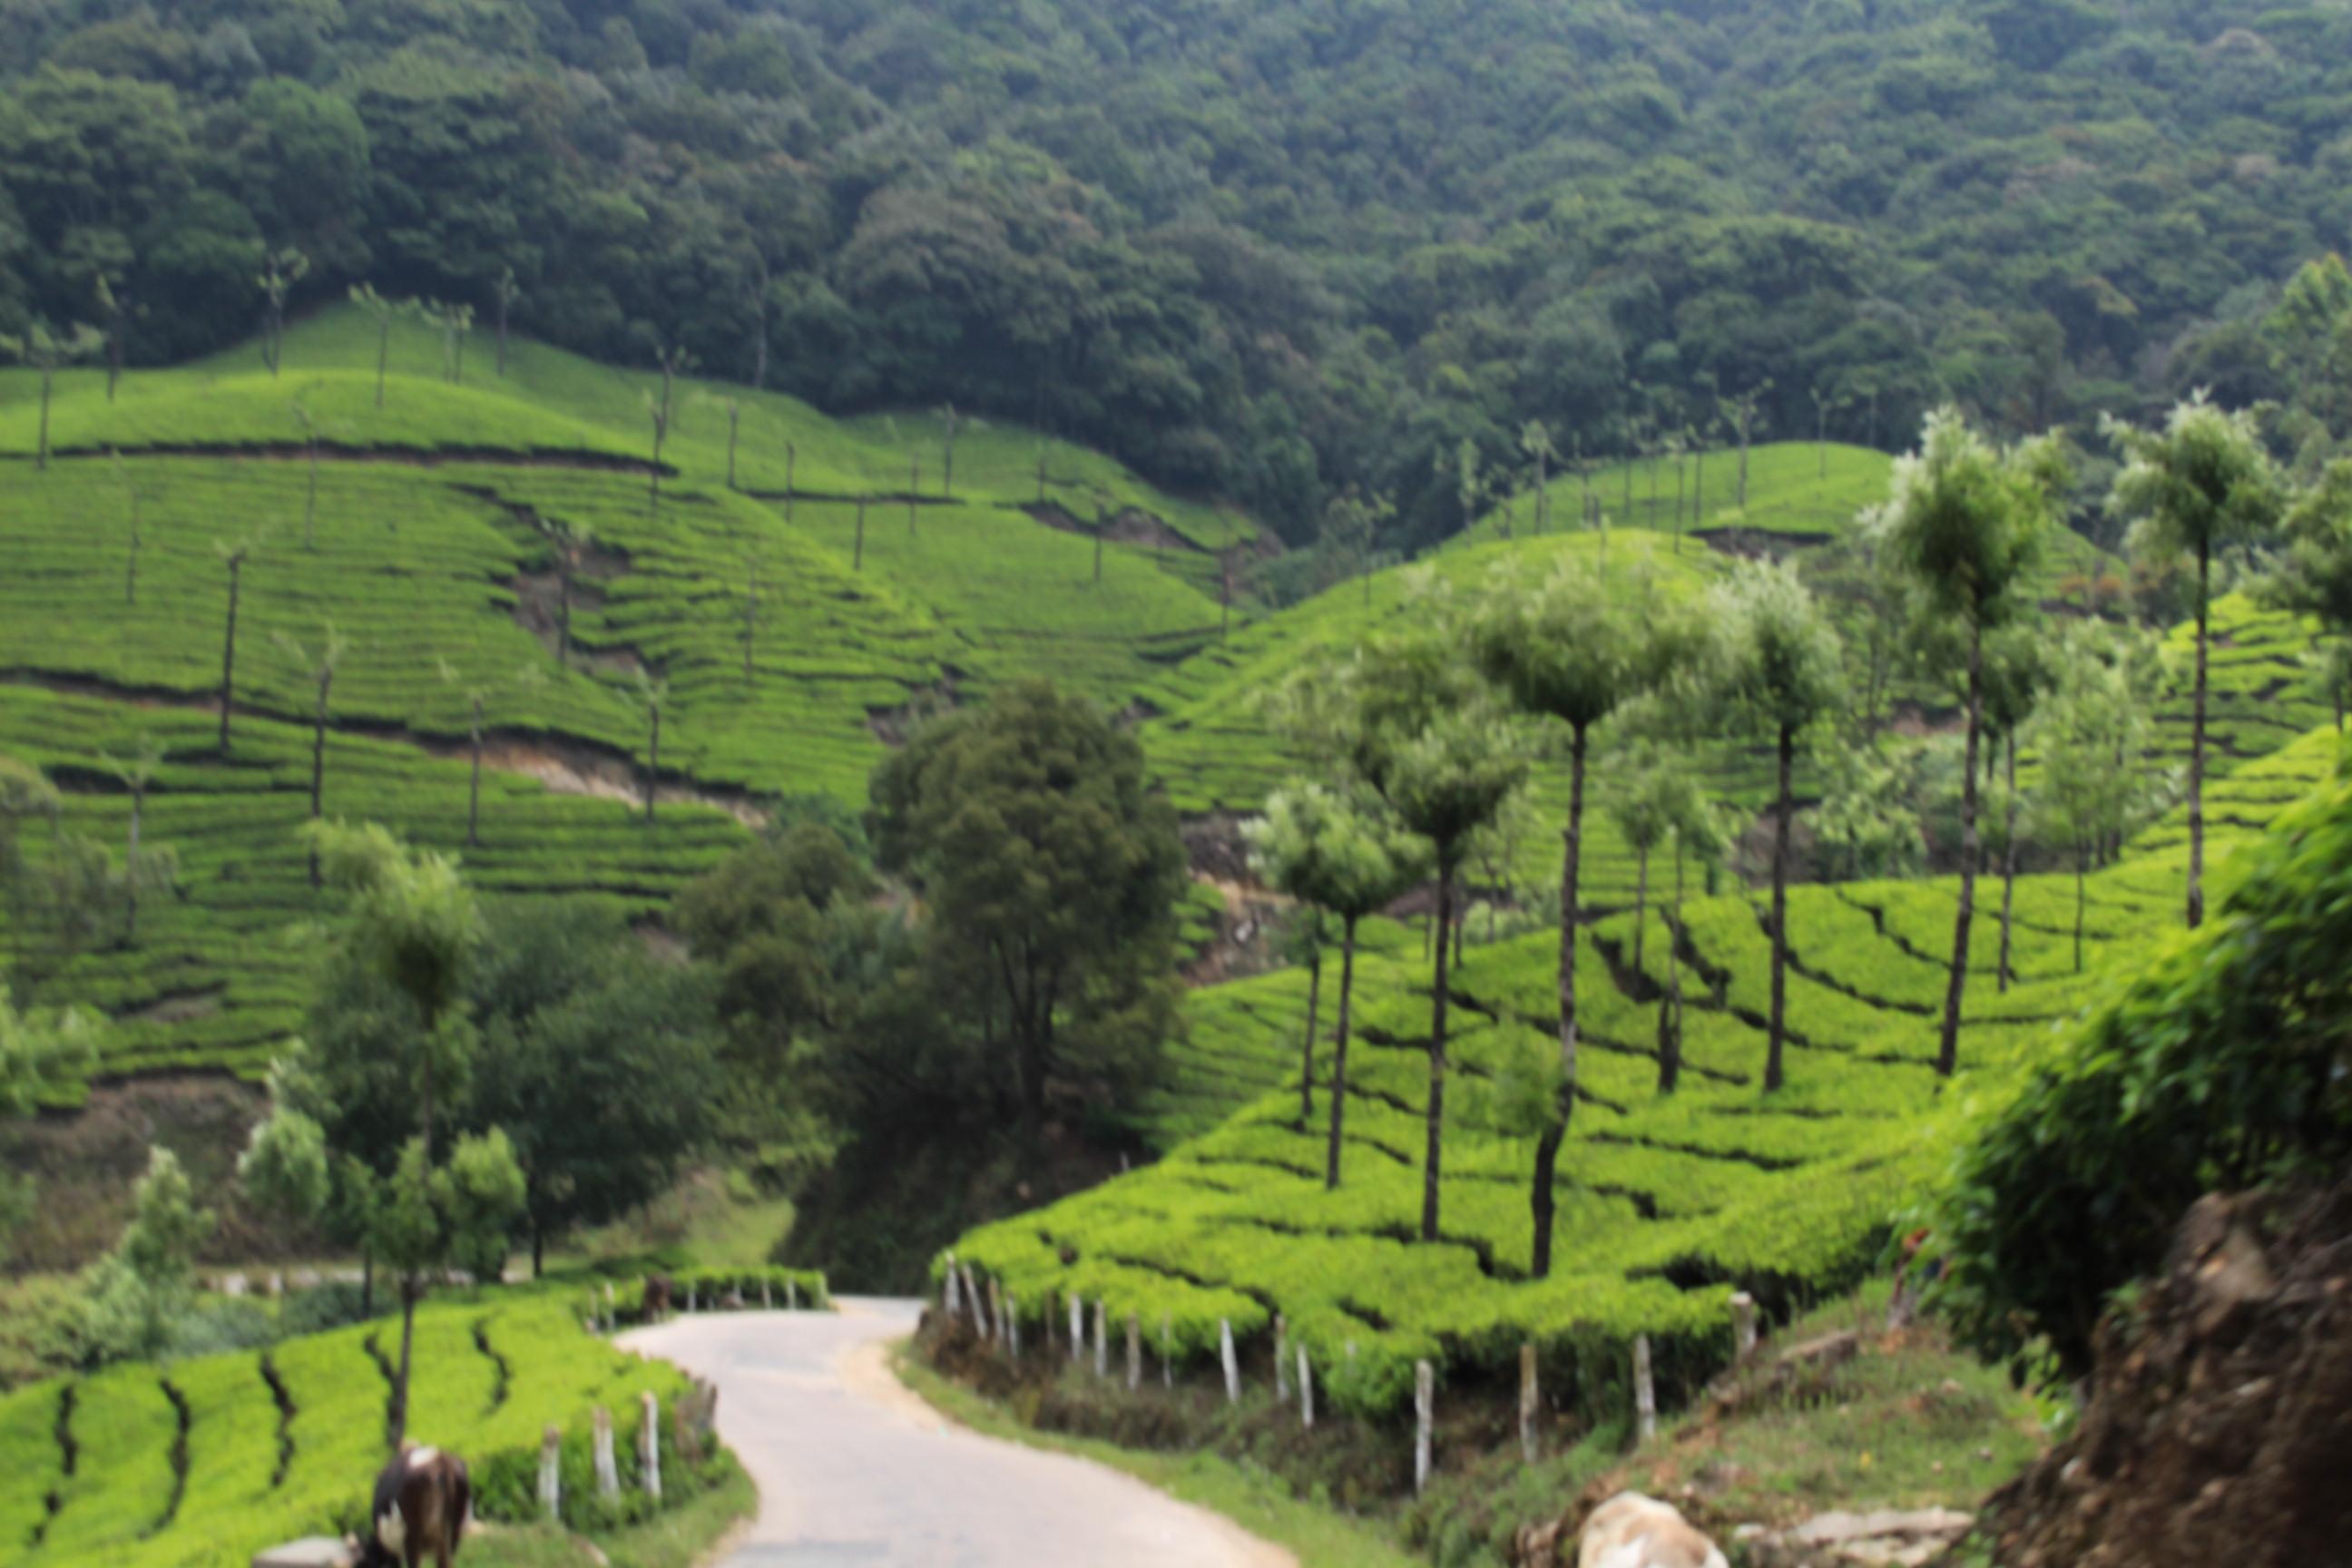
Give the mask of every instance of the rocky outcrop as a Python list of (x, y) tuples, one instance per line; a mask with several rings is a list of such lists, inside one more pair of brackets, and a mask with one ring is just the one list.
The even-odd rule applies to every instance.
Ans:
[(2009, 1568), (2288, 1568), (2344, 1561), (2352, 1534), (2352, 1182), (2288, 1198), (2261, 1194), (2206, 1196), (2180, 1225), (2163, 1274), (2102, 1323), (2079, 1431), (1996, 1497), (1986, 1520), (1996, 1562)]

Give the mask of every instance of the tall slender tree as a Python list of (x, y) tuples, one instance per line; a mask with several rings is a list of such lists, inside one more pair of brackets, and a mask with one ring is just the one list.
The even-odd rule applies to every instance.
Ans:
[(2002, 450), (1977, 433), (1956, 409), (1947, 407), (1928, 416), (1919, 450), (1895, 463), (1888, 501), (1871, 519), (1871, 531), (1890, 562), (1911, 580), (1924, 611), (1954, 626), (1964, 647), (1965, 735), (1961, 805), (1960, 878), (1937, 1069), (1947, 1077), (1956, 1070), (1979, 851), (1979, 761), (1985, 728), (1986, 638), (2033, 606), (2030, 583), (2069, 476), (2058, 442), (2046, 437)]
[(222, 668), (218, 701), (219, 717), (218, 749), (223, 758), (230, 754), (235, 660), (241, 592), (242, 569), (257, 547), (257, 542), (250, 539), (231, 544), (216, 541), (215, 546), (228, 574)]
[(513, 267), (504, 266), (493, 288), (496, 309), (496, 347), (495, 374), (501, 380), (507, 375), (509, 321), (512, 307), (522, 296)]
[(139, 560), (143, 542), (142, 516), (142, 495), (136, 479), (117, 450), (109, 449), (110, 468), (126, 498), (128, 516), (128, 535), (124, 583), (126, 605), (136, 606)]
[(1989, 746), (1988, 778), (1996, 756), (2001, 768), (2000, 858), (2002, 880), (1996, 989), (2005, 994), (2011, 982), (2015, 888), (2021, 856), (2020, 817), (2021, 807), (2018, 763), (2021, 737), (2054, 678), (2047, 628), (2030, 621), (2012, 622), (1987, 643), (1983, 663), (1983, 712)]
[(291, 291), (309, 272), (309, 258), (298, 248), (284, 247), (266, 252), (261, 274), (257, 282), (264, 295), (265, 313), (262, 350), (265, 363), (274, 380), (281, 373), (285, 305)]
[(1545, 1278), (1550, 1264), (1558, 1155), (1568, 1131), (1578, 1085), (1579, 1029), (1576, 958), (1587, 778), (1594, 731), (1618, 710), (1663, 679), (1670, 656), (1670, 620), (1654, 616), (1633, 596), (1612, 591), (1603, 579), (1571, 556), (1543, 582), (1531, 584), (1498, 575), (1475, 627), (1471, 645), (1480, 670), (1524, 713), (1556, 721), (1568, 731), (1570, 787), (1560, 894), (1561, 922), (1558, 979), (1559, 1057), (1553, 1117), (1538, 1135), (1531, 1188), (1532, 1272)]
[[(1329, 683), (1337, 702), (1339, 748), (1351, 772), (1378, 795), (1402, 827), (1427, 842), (1434, 873), (1437, 932), (1450, 930), (1455, 879), (1471, 837), (1525, 782), (1528, 767), (1518, 738), (1459, 652), (1464, 630), (1433, 604), (1404, 632), (1366, 643)], [(1426, 1139), (1420, 1236), (1424, 1242), (1439, 1238), (1451, 942), (1441, 939), (1434, 943), (1429, 1091), (1424, 1110)]]
[(1789, 950), (1787, 890), (1791, 867), (1790, 843), (1795, 810), (1793, 772), (1799, 743), (1815, 726), (1836, 710), (1843, 694), (1843, 657), (1836, 631), (1790, 565), (1755, 564), (1740, 568), (1715, 591), (1710, 617), (1718, 643), (1713, 661), (1717, 692), (1736, 724), (1769, 734), (1775, 747), (1776, 769), (1771, 901), (1772, 961), (1765, 1089), (1777, 1091), (1785, 1082), (1786, 980)]
[(1773, 383), (1769, 377), (1739, 395), (1719, 398), (1720, 418), (1738, 441), (1738, 458), (1736, 506), (1744, 512), (1749, 500), (1749, 461), (1752, 438), (1759, 426), (1763, 400), (1770, 392)]
[(2195, 563), (2195, 659), (2188, 792), (2189, 845), (2185, 918), (2190, 929), (2201, 925), (2205, 904), (2203, 879), (2205, 827), (2203, 795), (2207, 740), (2211, 568), (2215, 552), (2231, 542), (2258, 540), (2275, 530), (2284, 507), (2284, 491), (2276, 468), (2264, 448), (2251, 412), (2225, 413), (2200, 394), (2174, 407), (2161, 430), (2143, 431), (2110, 418), (2103, 426), (2126, 459), (2108, 496), (2110, 511), (2133, 522), (2131, 543), (2137, 553), (2161, 558), (2191, 557)]
[(307, 458), (307, 476), (305, 496), (303, 547), (307, 552), (315, 551), (315, 527), (320, 474), (319, 441), (320, 431), (317, 420), (301, 399), (298, 398), (289, 403), (289, 406), (301, 433)]
[(378, 334), (378, 357), (374, 392), (374, 407), (379, 411), (383, 407), (388, 370), (389, 342), (394, 323), (404, 315), (415, 313), (418, 306), (412, 300), (392, 300), (379, 294), (371, 284), (359, 284), (349, 289), (351, 302), (375, 321)]
[(1521, 429), (1519, 442), (1522, 450), (1534, 465), (1536, 499), (1533, 526), (1538, 534), (1548, 531), (1549, 512), (1549, 466), (1559, 455), (1550, 434), (1542, 420), (1528, 420)]
[(2315, 683), (2333, 706), (2338, 733), (2346, 730), (2347, 681), (2352, 681), (2352, 459), (2337, 459), (2296, 498), (2283, 520), (2287, 550), (2262, 587), (2263, 598), (2279, 607), (2313, 617), (2326, 642), (2312, 660)]
[(123, 868), (124, 919), (121, 943), (125, 948), (136, 945), (142, 895), (152, 888), (169, 888), (176, 879), (176, 857), (168, 847), (153, 849), (142, 844), (145, 800), (161, 771), (165, 753), (160, 742), (151, 735), (142, 733), (136, 749), (126, 759), (101, 752), (106, 767), (122, 785), (131, 801)]
[[(324, 766), (331, 687), (335, 675), (350, 646), (330, 622), (322, 625), (320, 640), (315, 646), (308, 646), (281, 633), (277, 640), (299, 672), (315, 684), (315, 698), (309, 817), (313, 823), (322, 818)], [(311, 887), (316, 889), (323, 884), (317, 844), (312, 842), (308, 870)]]
[(58, 369), (86, 361), (101, 352), (106, 338), (96, 329), (77, 321), (59, 331), (37, 318), (15, 335), (0, 335), (0, 352), (37, 371), (39, 402), (37, 445), (37, 469), (46, 470), (49, 455), (50, 412), (55, 374)]
[[(1328, 1106), (1326, 1171), (1327, 1188), (1340, 1185), (1351, 1000), (1359, 923), (1418, 885), (1429, 871), (1429, 860), (1421, 845), (1383, 809), (1310, 783), (1278, 790), (1267, 802), (1265, 816), (1244, 829), (1259, 873), (1269, 885), (1339, 921), (1341, 962)], [(1315, 1032), (1311, 1021), (1301, 1066), (1302, 1129), (1312, 1115), (1311, 1090)]]
[(2032, 720), (2032, 736), (2041, 766), (2031, 815), (2036, 835), (2071, 851), (2074, 870), (2074, 972), (2084, 973), (2087, 874), (2100, 845), (2126, 832), (2132, 816), (2147, 804), (2152, 792), (2133, 763), (2117, 766), (2118, 757), (2137, 760), (2146, 750), (2150, 731), (2148, 713), (2130, 673), (2131, 661), (2110, 629), (2095, 623), (2069, 630), (2054, 660), (2055, 684)]
[(663, 712), (668, 699), (668, 682), (640, 668), (635, 675), (638, 698), (648, 722), (647, 763), (644, 777), (643, 798), (645, 820), (649, 826), (655, 820)]

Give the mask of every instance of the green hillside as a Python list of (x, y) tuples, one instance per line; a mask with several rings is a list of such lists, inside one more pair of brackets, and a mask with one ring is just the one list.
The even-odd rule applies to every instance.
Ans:
[[(364, 1487), (382, 1460), (386, 1402), (385, 1357), (397, 1354), (398, 1324), (379, 1322), (287, 1341), (268, 1349), (158, 1364), (125, 1363), (85, 1377), (34, 1384), (0, 1397), (0, 1562), (15, 1568), (58, 1568), (101, 1563), (124, 1568), (240, 1568), (258, 1552), (306, 1534), (334, 1534), (355, 1524), (365, 1506)], [(422, 1441), (462, 1446), (473, 1469), (478, 1507), (511, 1507), (516, 1499), (488, 1496), (499, 1475), (534, 1467), (542, 1429), (561, 1426), (584, 1462), (592, 1406), (604, 1405), (623, 1424), (633, 1418), (642, 1392), (653, 1392), (666, 1407), (688, 1384), (677, 1370), (586, 1337), (562, 1297), (544, 1294), (426, 1306), (416, 1317), (411, 1429)], [(667, 1446), (663, 1462), (674, 1490), (686, 1481)], [(618, 1445), (634, 1482), (634, 1442)], [(567, 1480), (576, 1489), (588, 1474), (567, 1462)]]
[[(1777, 1315), (1846, 1284), (1876, 1263), (1890, 1215), (1941, 1166), (1969, 1088), (1942, 1084), (1931, 1070), (1952, 919), (1951, 882), (1806, 886), (1791, 890), (1790, 1084), (1767, 1102), (1759, 1097), (1769, 942), (1757, 900), (1746, 895), (1693, 900), (1682, 919), (1688, 1012), (1684, 1086), (1670, 1099), (1656, 1094), (1655, 1021), (1671, 933), (1654, 912), (1636, 973), (1629, 914), (1602, 921), (1578, 951), (1585, 1067), (1559, 1182), (1559, 1250), (1549, 1280), (1528, 1282), (1530, 1141), (1497, 1128), (1498, 1103), (1516, 1065), (1555, 1049), (1557, 939), (1548, 934), (1473, 950), (1459, 974), (1441, 1242), (1417, 1243), (1429, 1006), (1418, 944), (1381, 952), (1359, 967), (1360, 1039), (1351, 1056), (1343, 1188), (1322, 1187), (1322, 1123), (1300, 1130), (1294, 1087), (1250, 1099), (1220, 1123), (1210, 1102), (1169, 1105), (1171, 1131), (1198, 1131), (1160, 1163), (1045, 1209), (979, 1229), (957, 1245), (957, 1257), (999, 1278), (1041, 1328), (1068, 1291), (1171, 1327), (1186, 1358), (1213, 1357), (1221, 1319), (1251, 1339), (1282, 1311), (1341, 1406), (1385, 1413), (1410, 1392), (1412, 1362), (1429, 1357), (1453, 1380), (1498, 1376), (1528, 1339), (1541, 1347), (1549, 1387), (1590, 1415), (1622, 1414), (1625, 1346), (1637, 1332), (1652, 1336), (1664, 1384), (1686, 1392), (1722, 1365), (1729, 1347), (1728, 1295), (1745, 1288)], [(1998, 926), (1977, 922), (1962, 1038), (1963, 1069), (1980, 1077), (2025, 1059), (2096, 992), (2106, 958), (2139, 955), (2177, 928), (2185, 850), (2181, 823), (2167, 818), (2091, 882), (2087, 975), (2073, 970), (2071, 878), (2027, 877), (2017, 889), (2016, 983), (2001, 994), (1993, 976)], [(1304, 1013), (1303, 977), (1285, 973), (1196, 994), (1192, 1011), (1204, 1074), (1275, 1083), (1295, 1074)], [(2209, 801), (2219, 882), (2230, 879), (2229, 847), (2332, 772), (2339, 746), (2332, 730), (2305, 737), (2216, 784)]]

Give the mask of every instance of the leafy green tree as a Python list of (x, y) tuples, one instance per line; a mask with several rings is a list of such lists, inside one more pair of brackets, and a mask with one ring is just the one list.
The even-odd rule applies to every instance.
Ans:
[(1978, 764), (1985, 725), (1985, 639), (2031, 607), (2031, 578), (2068, 475), (2056, 441), (2045, 438), (2003, 451), (1971, 429), (1956, 409), (1945, 408), (1928, 416), (1919, 451), (1896, 462), (1888, 500), (1870, 523), (1888, 558), (1911, 578), (1927, 611), (1958, 627), (1965, 641), (1966, 724), (1961, 807), (1960, 880), (1937, 1068), (1945, 1076), (1955, 1071), (1979, 851)]
[(1833, 715), (1845, 693), (1841, 646), (1835, 630), (1791, 567), (1755, 564), (1739, 569), (1713, 593), (1709, 618), (1718, 643), (1711, 662), (1717, 694), (1736, 725), (1772, 736), (1777, 758), (1771, 899), (1772, 959), (1765, 1089), (1777, 1090), (1785, 1080), (1787, 931), (1787, 886), (1790, 867), (1790, 840), (1795, 809), (1792, 774), (1799, 742), (1818, 724)]
[(1536, 506), (1533, 526), (1538, 534), (1548, 531), (1549, 510), (1548, 481), (1549, 465), (1559, 456), (1549, 432), (1541, 420), (1529, 420), (1521, 428), (1518, 446), (1534, 465)]
[(264, 295), (265, 311), (262, 351), (264, 361), (274, 379), (281, 372), (285, 304), (291, 291), (309, 272), (310, 258), (299, 249), (289, 247), (267, 252), (261, 275), (257, 281)]
[(1605, 812), (1637, 858), (1633, 921), (1633, 970), (1637, 976), (1645, 973), (1645, 938), (1649, 901), (1649, 876), (1652, 855), (1674, 834), (1673, 815), (1680, 799), (1674, 785), (1663, 773), (1668, 764), (1652, 749), (1646, 748), (1627, 758), (1622, 773), (1603, 794)]
[(716, 975), (654, 957), (617, 912), (581, 900), (534, 900), (492, 904), (470, 989), (479, 1031), (465, 1115), (470, 1124), (504, 1130), (524, 1180), (521, 1211), (530, 1240), (534, 1278), (541, 1271), (545, 1244), (580, 1227), (606, 1224), (667, 1191), (684, 1165), (710, 1138), (721, 1093), (714, 1040)]
[(104, 346), (104, 335), (84, 323), (75, 322), (61, 331), (36, 319), (15, 334), (0, 334), (0, 352), (37, 371), (39, 378), (39, 407), (37, 448), (37, 469), (46, 469), (49, 456), (49, 415), (55, 374), (58, 369), (93, 358)]
[(412, 850), (379, 825), (349, 826), (320, 821), (307, 825), (304, 835), (320, 854), (326, 883), (347, 894), (346, 912), (331, 936), (335, 953), (350, 973), (371, 979), (402, 1007), (391, 1017), (355, 995), (366, 1011), (340, 1042), (366, 1051), (373, 1059), (326, 1064), (337, 1079), (372, 1083), (377, 1097), (372, 1111), (388, 1121), (405, 1110), (412, 1129), (372, 1219), (373, 1248), (400, 1276), (404, 1332), (394, 1394), (393, 1440), (396, 1446), (404, 1428), (411, 1366), (414, 1314), (429, 1268), (447, 1256), (453, 1236), (472, 1226), (451, 1227), (436, 1216), (432, 1201), (433, 1162), (445, 1094), (472, 1053), (464, 1005), (466, 985), (482, 939), (482, 920), (477, 900), (452, 861), (433, 852)]
[(437, 328), (442, 335), (444, 378), (452, 384), (462, 384), (464, 347), (472, 329), (475, 312), (471, 304), (427, 300), (420, 307), (423, 318)]
[(1437, 884), (1436, 930), (1421, 1238), (1433, 1243), (1439, 1235), (1450, 942), (1444, 939), (1451, 925), (1455, 880), (1472, 837), (1493, 819), (1528, 775), (1523, 748), (1473, 668), (1459, 656), (1464, 628), (1447, 625), (1444, 616), (1425, 616), (1413, 630), (1365, 644), (1337, 675), (1327, 710), (1338, 722), (1332, 738), (1353, 774), (1376, 794), (1404, 829), (1428, 842)]
[(194, 1255), (217, 1226), (215, 1214), (195, 1205), (193, 1187), (175, 1153), (160, 1144), (152, 1149), (147, 1172), (134, 1189), (131, 1217), (115, 1249), (91, 1270), (85, 1285), (83, 1340), (99, 1357), (110, 1360), (152, 1357), (163, 1350), (172, 1319), (192, 1301)]
[(2191, 556), (2196, 563), (2195, 637), (2191, 745), (2187, 789), (2190, 840), (2187, 891), (2187, 924), (2193, 929), (2202, 922), (2205, 905), (2203, 877), (2205, 828), (2203, 801), (2209, 689), (2210, 576), (2214, 552), (2231, 543), (2263, 540), (2277, 527), (2285, 503), (2282, 484), (2250, 413), (2226, 413), (2199, 395), (2174, 407), (2161, 430), (2143, 431), (2109, 418), (2103, 426), (2126, 460), (2107, 498), (2111, 512), (2131, 522), (2134, 552), (2159, 561)]
[(2022, 802), (2018, 780), (2018, 757), (2021, 737), (2054, 678), (2046, 628), (2031, 623), (2011, 625), (1987, 643), (1983, 663), (1982, 710), (1988, 741), (1987, 776), (1990, 777), (1994, 756), (2000, 756), (2004, 775), (1998, 797), (2002, 806), (1999, 837), (2002, 886), (1996, 989), (2005, 994), (2011, 981), (2014, 896), (2021, 850), (2019, 818)]
[(2332, 703), (2338, 732), (2345, 731), (2347, 685), (2352, 685), (2352, 459), (2341, 459), (2329, 465), (2317, 480), (2299, 494), (2284, 516), (2285, 553), (2262, 588), (2267, 602), (2312, 617), (2330, 642), (2324, 650), (2315, 650), (2316, 685)]
[(1910, 778), (1876, 746), (1837, 743), (1819, 748), (1818, 759), (1829, 777), (1813, 816), (1815, 842), (1826, 858), (1832, 879), (1843, 880), (1906, 877), (1918, 871), (1925, 858), (1920, 816)]
[(1694, 856), (1711, 872), (1728, 856), (1736, 837), (1729, 815), (1706, 798), (1696, 766), (1663, 767), (1654, 775), (1673, 844), (1674, 873), (1666, 921), (1669, 937), (1666, 985), (1660, 1000), (1656, 1049), (1659, 1066), (1658, 1092), (1669, 1095), (1676, 1090), (1683, 1065), (1684, 997), (1680, 938), (1687, 863)]
[(694, 357), (679, 345), (656, 346), (653, 358), (659, 376), (659, 395), (649, 392), (640, 395), (652, 426), (652, 454), (648, 470), (650, 500), (656, 508), (659, 502), (664, 446), (673, 426), (675, 379), (691, 367)]
[(1150, 1073), (1170, 1008), (1174, 900), (1182, 880), (1184, 858), (1171, 809), (1149, 789), (1141, 749), (1087, 701), (1033, 681), (996, 693), (985, 709), (958, 711), (920, 728), (907, 746), (885, 760), (871, 779), (876, 847), (882, 868), (904, 878), (925, 902), (922, 939), (944, 982), (970, 998), (997, 1044), (1030, 1138), (1042, 1132), (1054, 1085), (1080, 1077), (1132, 1078)]
[(512, 308), (523, 296), (513, 268), (507, 265), (502, 267), (493, 288), (496, 309), (496, 353), (495, 374), (500, 379), (505, 379), (507, 369), (509, 321)]
[(1722, 396), (1718, 401), (1720, 419), (1738, 438), (1738, 457), (1736, 505), (1744, 513), (1749, 499), (1749, 458), (1752, 437), (1759, 427), (1764, 402), (1774, 384), (1768, 377), (1741, 395)]
[(1684, 637), (1676, 624), (1570, 559), (1538, 584), (1498, 577), (1472, 632), (1472, 651), (1479, 668), (1521, 712), (1559, 721), (1568, 730), (1570, 789), (1560, 892), (1559, 1061), (1554, 1119), (1538, 1135), (1531, 1193), (1534, 1275), (1549, 1276), (1557, 1161), (1572, 1114), (1578, 1080), (1579, 1028), (1575, 961), (1576, 932), (1581, 921), (1580, 875), (1588, 772), (1594, 732), (1609, 717), (1669, 676)]
[[(1314, 784), (1295, 784), (1270, 795), (1264, 815), (1244, 829), (1260, 875), (1270, 885), (1318, 912), (1328, 912), (1340, 922), (1341, 965), (1330, 1086), (1326, 1183), (1334, 1191), (1340, 1185), (1348, 1049), (1357, 935), (1360, 923), (1422, 882), (1430, 863), (1420, 844), (1386, 812)], [(1301, 1067), (1302, 1130), (1311, 1118), (1314, 1032), (1311, 1023)]]

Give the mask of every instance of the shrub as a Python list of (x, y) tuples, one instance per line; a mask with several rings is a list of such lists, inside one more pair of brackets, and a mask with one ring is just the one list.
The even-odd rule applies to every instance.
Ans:
[(2157, 1268), (2179, 1217), (2206, 1190), (2254, 1184), (2296, 1164), (2352, 1156), (2352, 780), (2341, 779), (2281, 818), (2266, 839), (2242, 852), (2252, 863), (2218, 919), (2163, 950), (2136, 981), (2095, 1012), (2064, 1052), (2032, 1073), (2014, 1099), (1990, 1115), (1962, 1153), (1937, 1223), (1948, 1266), (1939, 1295), (1963, 1337), (1982, 1352), (2073, 1378), (2089, 1370), (2093, 1331), (2115, 1290)]

